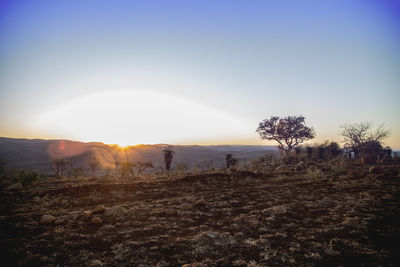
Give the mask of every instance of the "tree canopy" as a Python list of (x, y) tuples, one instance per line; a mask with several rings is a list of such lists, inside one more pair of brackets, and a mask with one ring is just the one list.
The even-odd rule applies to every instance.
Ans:
[(273, 140), (278, 142), (278, 147), (281, 152), (285, 152), (287, 155), (294, 148), (307, 140), (314, 138), (315, 134), (313, 128), (309, 127), (305, 125), (305, 118), (302, 116), (289, 116), (282, 118), (273, 115), (270, 119), (266, 119), (259, 123), (259, 126), (256, 131), (260, 136), (261, 140)]
[(369, 122), (362, 122), (358, 123), (348, 124), (341, 126), (342, 130), (341, 134), (344, 138), (344, 142), (346, 147), (352, 149), (357, 159), (359, 153), (367, 151), (371, 152), (372, 147), (377, 149), (375, 150), (380, 150), (382, 147), (382, 141), (389, 135), (389, 131), (385, 129), (383, 125), (381, 125), (375, 130), (373, 130), (373, 124)]

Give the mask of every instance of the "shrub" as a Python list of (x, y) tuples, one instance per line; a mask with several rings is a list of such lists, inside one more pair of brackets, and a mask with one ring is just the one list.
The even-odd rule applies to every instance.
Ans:
[(180, 161), (182, 162), (178, 162), (175, 164), (175, 168), (176, 174), (181, 175), (183, 175), (187, 173), (189, 169), (189, 165), (187, 161)]
[(45, 179), (45, 175), (44, 174), (40, 174), (36, 172), (32, 171), (26, 171), (23, 169), (21, 170), (20, 170), (16, 173), (16, 177), (17, 181), (24, 185), (30, 184), (41, 179)]

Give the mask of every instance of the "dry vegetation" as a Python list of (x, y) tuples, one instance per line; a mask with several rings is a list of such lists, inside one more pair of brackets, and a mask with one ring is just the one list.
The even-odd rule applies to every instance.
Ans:
[(291, 166), (252, 166), (251, 170), (234, 170), (177, 177), (160, 177), (156, 179), (122, 180), (89, 178), (77, 180), (48, 180), (13, 190), (2, 190), (0, 202), (1, 208), (0, 218), (2, 259), (11, 261), (13, 265), (66, 266), (183, 266), (255, 266), (288, 265), (396, 265), (400, 260), (400, 219), (399, 190), (400, 186), (399, 165), (382, 165), (375, 167), (343, 161), (333, 164), (324, 162)]

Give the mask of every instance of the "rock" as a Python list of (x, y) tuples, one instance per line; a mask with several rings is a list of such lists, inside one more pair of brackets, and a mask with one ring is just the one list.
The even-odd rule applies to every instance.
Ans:
[(16, 183), (14, 184), (13, 184), (5, 188), (5, 190), (19, 190), (23, 188), (21, 183)]
[(93, 213), (102, 213), (106, 211), (106, 207), (105, 209), (104, 205), (98, 205), (93, 211)]
[(101, 260), (96, 259), (94, 260), (90, 263), (90, 266), (103, 266), (103, 262), (99, 261)]
[(90, 211), (83, 211), (83, 216), (87, 218), (89, 218), (92, 214), (92, 212)]
[(199, 199), (197, 202), (196, 200), (195, 207), (202, 208), (200, 207), (205, 207), (207, 206), (207, 202), (203, 199)]
[(301, 161), (295, 165), (296, 170), (299, 170), (297, 171), (304, 169), (305, 167), (305, 165), (303, 161)]
[(64, 184), (64, 188), (66, 189), (74, 187), (74, 184), (70, 182), (68, 182)]
[(380, 166), (371, 166), (369, 169), (369, 173), (378, 174), (384, 173), (384, 169)]
[(289, 167), (284, 165), (281, 165), (276, 168), (275, 169), (276, 172), (289, 172), (293, 170)]
[(281, 206), (276, 206), (272, 208), (272, 212), (275, 214), (283, 214), (287, 213), (287, 211), (285, 207)]
[(40, 223), (45, 224), (49, 224), (53, 223), (56, 219), (54, 216), (50, 215), (43, 215), (41, 219)]
[(195, 262), (194, 263), (190, 263), (182, 265), (182, 267), (205, 267), (208, 266), (202, 263), (196, 262)]
[(25, 226), (26, 227), (37, 227), (39, 224), (35, 221), (30, 221), (26, 223)]
[(325, 208), (331, 208), (336, 206), (336, 203), (327, 197), (323, 198), (323, 199), (319, 201), (319, 206)]
[(100, 218), (96, 217), (95, 217), (91, 219), (91, 223), (95, 225), (101, 225), (102, 224), (102, 220)]
[(108, 208), (104, 213), (105, 216), (113, 216), (127, 213), (128, 211), (128, 209), (122, 206), (113, 206), (115, 207)]
[(57, 226), (58, 225), (62, 224), (66, 221), (64, 219), (59, 219), (54, 222)]

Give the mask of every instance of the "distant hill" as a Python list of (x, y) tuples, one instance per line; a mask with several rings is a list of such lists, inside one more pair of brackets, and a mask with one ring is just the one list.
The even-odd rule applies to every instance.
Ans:
[[(117, 146), (94, 142), (87, 143), (65, 140), (20, 139), (0, 137), (0, 160), (6, 163), (5, 168), (21, 168), (49, 174), (53, 173), (50, 161), (54, 158), (62, 158), (69, 159), (72, 163), (74, 167), (87, 167), (87, 160), (95, 156), (100, 160), (101, 166), (99, 169), (99, 174), (104, 172), (108, 169), (112, 170), (115, 166), (114, 162), (127, 160), (132, 161), (152, 161), (155, 167), (163, 166), (162, 150), (165, 144), (132, 146), (122, 149)], [(191, 167), (195, 166), (200, 169), (206, 168), (207, 166), (220, 167), (225, 164), (225, 154), (230, 153), (241, 162), (246, 162), (267, 154), (277, 154), (277, 149), (273, 146), (235, 145), (216, 145), (210, 146), (188, 145), (174, 145), (175, 154), (172, 165), (172, 169), (179, 162), (186, 162)]]

